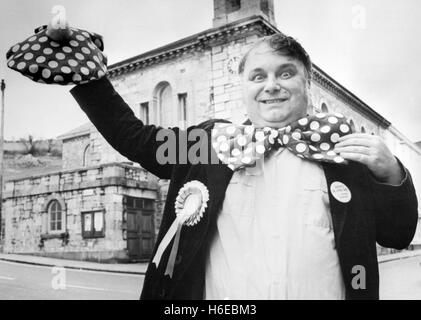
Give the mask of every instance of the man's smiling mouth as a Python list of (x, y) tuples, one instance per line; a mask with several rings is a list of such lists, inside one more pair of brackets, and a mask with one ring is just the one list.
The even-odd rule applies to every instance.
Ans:
[(261, 100), (258, 102), (266, 103), (264, 104), (280, 103), (285, 101), (288, 99), (270, 99), (266, 100)]

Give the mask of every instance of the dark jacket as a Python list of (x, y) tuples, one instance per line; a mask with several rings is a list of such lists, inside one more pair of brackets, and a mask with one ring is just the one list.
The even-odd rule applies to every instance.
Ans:
[[(209, 202), (203, 217), (197, 225), (190, 227), (183, 227), (172, 280), (164, 274), (171, 247), (170, 245), (165, 252), (157, 269), (153, 263), (149, 264), (145, 278), (141, 299), (203, 299), (205, 272), (205, 264), (210, 242), (216, 229), (217, 216), (222, 206), (226, 190), (233, 173), (225, 164), (170, 164), (160, 165), (156, 159), (156, 151), (162, 143), (156, 140), (156, 133), (162, 128), (151, 125), (145, 125), (135, 117), (132, 111), (114, 89), (107, 78), (72, 88), (71, 92), (81, 107), (98, 130), (115, 149), (132, 161), (136, 162), (153, 174), (162, 179), (171, 179), (162, 220), (154, 252), (175, 218), (174, 203), (180, 188), (188, 181), (197, 180), (203, 183), (209, 190)], [(406, 176), (401, 186), (392, 186), (376, 182), (366, 167), (358, 163), (352, 162), (348, 165), (342, 165), (322, 163), (328, 187), (335, 181), (340, 181), (350, 189), (353, 198), (347, 203), (341, 203), (334, 198), (329, 189), (329, 199), (336, 245), (346, 290), (346, 299), (379, 299), (379, 280), (376, 242), (385, 247), (404, 249), (409, 245), (415, 233), (418, 216), (416, 195), (409, 172), (405, 169)], [(366, 289), (352, 287), (352, 279), (357, 275), (354, 266), (361, 266), (365, 268), (366, 276)], [(185, 133), (176, 128), (165, 129), (171, 130), (177, 134), (185, 134), (196, 128), (204, 129), (210, 142), (210, 132), (215, 122), (225, 120), (210, 120), (195, 126), (189, 127)], [(208, 142), (208, 151), (214, 156), (214, 152)]]

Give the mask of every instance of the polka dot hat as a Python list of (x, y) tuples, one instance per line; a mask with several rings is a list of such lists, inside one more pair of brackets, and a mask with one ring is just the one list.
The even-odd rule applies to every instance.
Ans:
[(104, 48), (102, 37), (94, 33), (74, 28), (70, 28), (70, 34), (68, 38), (60, 42), (52, 40), (47, 34), (47, 26), (43, 26), (34, 30), (36, 34), (10, 48), (6, 55), (8, 67), (19, 72), (25, 76), (36, 82), (42, 83), (63, 85), (74, 84), (78, 84), (102, 78), (107, 73), (107, 59), (102, 52)]

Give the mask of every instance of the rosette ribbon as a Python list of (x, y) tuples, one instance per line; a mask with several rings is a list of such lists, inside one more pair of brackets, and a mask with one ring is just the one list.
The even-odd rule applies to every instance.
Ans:
[(170, 227), (159, 245), (152, 262), (158, 267), (163, 254), (175, 236), (164, 275), (168, 275), (172, 278), (174, 267), (179, 245), (182, 227), (185, 225), (188, 226), (193, 226), (199, 222), (202, 217), (207, 205), (209, 198), (209, 194), (208, 190), (204, 184), (196, 180), (194, 180), (187, 183), (180, 189), (175, 202), (175, 206), (176, 218)]

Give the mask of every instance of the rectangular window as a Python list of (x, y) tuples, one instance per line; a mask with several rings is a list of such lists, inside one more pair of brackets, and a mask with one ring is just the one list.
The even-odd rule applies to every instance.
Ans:
[(104, 210), (98, 210), (96, 211), (82, 212), (81, 216), (82, 220), (82, 238), (95, 238), (104, 237), (105, 235)]
[(186, 129), (187, 127), (187, 93), (181, 93), (183, 94), (178, 94), (178, 98), (179, 112), (178, 111), (179, 117), (179, 125), (180, 129)]
[(125, 204), (126, 208), (131, 209), (135, 209), (153, 210), (154, 208), (155, 201), (154, 199), (150, 199), (133, 197), (126, 196), (125, 199)]
[(145, 125), (149, 125), (149, 103), (147, 102), (145, 102), (140, 104), (140, 118), (144, 123)]

